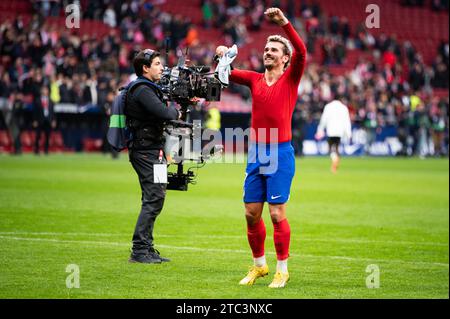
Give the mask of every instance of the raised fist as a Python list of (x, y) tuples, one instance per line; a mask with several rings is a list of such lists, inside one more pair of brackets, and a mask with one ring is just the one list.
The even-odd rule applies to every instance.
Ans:
[(284, 15), (282, 11), (278, 8), (268, 8), (264, 13), (265, 15), (269, 20), (274, 22), (280, 26), (286, 25), (289, 21), (288, 20)]

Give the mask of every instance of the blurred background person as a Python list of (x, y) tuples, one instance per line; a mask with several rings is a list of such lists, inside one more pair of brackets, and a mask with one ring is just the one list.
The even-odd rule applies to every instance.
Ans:
[(315, 137), (318, 140), (322, 139), (325, 135), (325, 130), (327, 136), (331, 161), (331, 172), (336, 174), (340, 161), (339, 148), (341, 140), (349, 141), (351, 138), (351, 122), (348, 107), (338, 100), (336, 99), (325, 105)]
[(34, 147), (34, 152), (37, 156), (40, 152), (40, 144), (41, 134), (44, 133), (44, 151), (47, 155), (49, 151), (49, 143), (51, 130), (56, 128), (56, 120), (54, 114), (54, 107), (53, 103), (50, 98), (49, 94), (49, 90), (47, 86), (43, 86), (40, 91), (40, 95), (36, 96), (34, 100), (34, 108), (33, 115), (34, 119), (33, 124), (36, 133)]
[(23, 96), (21, 92), (16, 92), (12, 94), (11, 115), (9, 126), (11, 137), (13, 142), (14, 148), (13, 154), (18, 155), (22, 154), (21, 133), (23, 125), (23, 111), (24, 107)]

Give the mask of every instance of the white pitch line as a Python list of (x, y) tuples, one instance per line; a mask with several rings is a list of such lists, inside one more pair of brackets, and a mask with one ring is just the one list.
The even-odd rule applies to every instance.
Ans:
[(384, 241), (374, 240), (352, 239), (336, 239), (314, 238), (301, 238), (301, 236), (300, 235), (300, 240), (312, 241), (325, 242), (336, 242), (349, 243), (372, 244), (383, 244), (396, 245), (394, 244), (403, 245), (414, 245), (437, 246), (441, 246), (446, 247), (450, 245), (448, 243), (436, 242), (423, 242), (401, 241)]
[[(379, 262), (412, 264), (416, 265), (419, 264), (439, 266), (449, 267), (448, 263), (427, 262), (419, 261), (407, 261), (395, 259), (384, 259), (362, 258), (339, 256), (315, 255), (301, 254), (303, 255), (290, 254), (291, 257), (301, 257), (323, 259), (330, 259), (354, 261)], [(36, 241), (58, 243), (68, 243), (83, 244), (103, 246), (111, 246), (130, 247), (130, 244), (118, 242), (109, 242), (77, 240), (65, 240), (46, 238), (28, 238), (22, 237), (0, 236), (1, 239), (24, 241)], [(248, 250), (219, 249), (213, 248), (207, 248), (184, 246), (158, 245), (158, 247), (180, 250), (186, 250), (206, 252), (233, 253), (242, 253), (249, 254)], [(269, 255), (274, 255), (274, 252), (268, 252)]]
[[(434, 242), (424, 242), (402, 241), (386, 241), (374, 240), (354, 239), (334, 238), (336, 239), (326, 238), (310, 238), (299, 235), (297, 239), (301, 241), (326, 242), (340, 242), (344, 243), (367, 244), (409, 245), (437, 246), (448, 247), (450, 243)], [(123, 237), (124, 233), (98, 233), (76, 232), (31, 232), (21, 231), (1, 232), (0, 230), (0, 235), (25, 235), (64, 236), (81, 236), (104, 237), (115, 237), (113, 236)], [(185, 237), (196, 238), (201, 238), (244, 239), (247, 237), (245, 235), (208, 235), (194, 234), (178, 235), (156, 234), (156, 237), (167, 238), (181, 238)]]
[(2, 235), (22, 235), (20, 234), (27, 235), (44, 235), (54, 236), (58, 235), (69, 236), (85, 236), (102, 237), (106, 237), (121, 236), (124, 234), (118, 233), (98, 233), (76, 232), (36, 232), (18, 231), (2, 232), (0, 231), (1, 236)]

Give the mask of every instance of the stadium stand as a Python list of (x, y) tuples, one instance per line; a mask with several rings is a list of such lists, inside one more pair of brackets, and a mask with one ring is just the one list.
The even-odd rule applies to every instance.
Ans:
[[(114, 94), (119, 86), (127, 82), (132, 71), (128, 62), (135, 51), (144, 47), (155, 47), (163, 51), (165, 36), (172, 36), (172, 47), (190, 45), (190, 57), (193, 63), (211, 65), (215, 45), (239, 43), (239, 54), (236, 67), (250, 68), (261, 71), (260, 53), (269, 34), (280, 33), (279, 28), (264, 21), (261, 8), (277, 4), (288, 14), (308, 46), (308, 64), (302, 83), (298, 109), (304, 123), (315, 123), (323, 107), (338, 91), (346, 96), (352, 111), (354, 124), (365, 127), (372, 102), (376, 105), (376, 125), (380, 127), (389, 124), (401, 127), (404, 118), (414, 118), (406, 127), (406, 138), (397, 133), (400, 140), (411, 141), (408, 154), (419, 154), (419, 120), (421, 116), (412, 105), (411, 98), (417, 94), (426, 111), (428, 139), (432, 139), (434, 117), (443, 118), (445, 123), (444, 154), (448, 148), (448, 1), (426, 1), (378, 0), (381, 16), (381, 29), (366, 29), (363, 24), (368, 14), (364, 8), (372, 1), (358, 0), (341, 2), (330, 0), (312, 1), (210, 0), (100, 1), (81, 0), (82, 21), (79, 29), (67, 29), (63, 7), (71, 1), (35, 1), (14, 0), (0, 3), (0, 91), (0, 109), (11, 102), (11, 92), (24, 91), (26, 81), (57, 86), (60, 97), (55, 102), (58, 115), (58, 129), (51, 134), (49, 151), (97, 151), (101, 149), (102, 133), (94, 128), (106, 127), (108, 104), (107, 96)], [(250, 110), (249, 93), (241, 87), (232, 85), (224, 94), (219, 106), (227, 125), (241, 125), (232, 114), (248, 114)], [(34, 138), (32, 126), (33, 91), (25, 90), (21, 139), (24, 152), (31, 151)], [(14, 148), (4, 120), (0, 121), (0, 152), (11, 152)], [(97, 99), (90, 95), (88, 81), (95, 87)], [(173, 51), (168, 57), (168, 64), (172, 65), (177, 61)], [(35, 46), (33, 42), (37, 34), (45, 44)], [(77, 122), (81, 113), (85, 115), (82, 125)], [(37, 62), (36, 53), (42, 54)]]

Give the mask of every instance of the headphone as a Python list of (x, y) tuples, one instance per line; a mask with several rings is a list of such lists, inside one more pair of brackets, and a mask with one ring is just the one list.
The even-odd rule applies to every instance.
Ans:
[(146, 49), (142, 52), (144, 52), (144, 57), (150, 64), (152, 56), (154, 55), (155, 51), (151, 49)]

